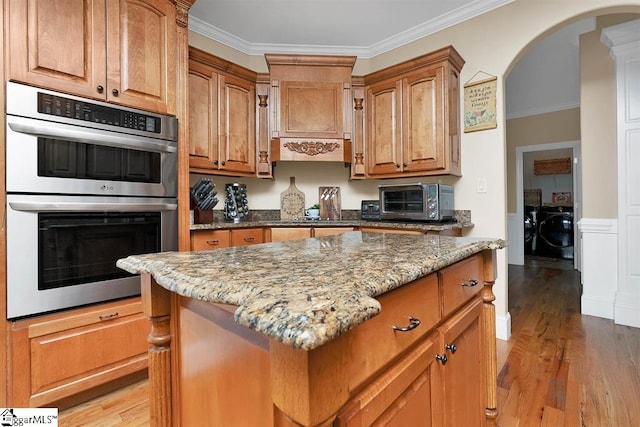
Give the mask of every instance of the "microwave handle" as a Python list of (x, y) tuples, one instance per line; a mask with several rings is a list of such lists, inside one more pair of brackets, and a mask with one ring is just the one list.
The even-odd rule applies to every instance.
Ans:
[(157, 211), (175, 211), (177, 208), (177, 204), (171, 203), (119, 203), (115, 204), (111, 203), (92, 202), (88, 203), (68, 202), (8, 202), (9, 206), (15, 211), (36, 212), (76, 212), (99, 211), (110, 211), (114, 212), (119, 211), (134, 212)]
[(77, 142), (137, 150), (144, 149), (156, 152), (165, 153), (173, 153), (177, 152), (177, 147), (166, 143), (157, 142), (151, 139), (139, 136), (124, 136), (114, 133), (97, 130), (87, 130), (73, 126), (69, 126), (62, 124), (49, 125), (44, 125), (25, 119), (29, 122), (16, 121), (15, 117), (7, 118), (9, 128), (15, 132), (48, 138), (54, 138)]

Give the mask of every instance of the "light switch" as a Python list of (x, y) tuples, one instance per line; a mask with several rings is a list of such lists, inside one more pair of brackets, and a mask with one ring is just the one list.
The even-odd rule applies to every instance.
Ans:
[(486, 193), (487, 191), (487, 182), (486, 178), (478, 178), (477, 181), (477, 190), (476, 188), (477, 193)]

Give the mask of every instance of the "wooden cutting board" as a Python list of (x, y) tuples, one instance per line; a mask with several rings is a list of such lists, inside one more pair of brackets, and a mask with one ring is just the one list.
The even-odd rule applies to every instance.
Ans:
[(290, 186), (280, 194), (280, 214), (281, 220), (294, 220), (302, 218), (305, 216), (305, 194), (296, 188), (295, 183), (295, 177), (290, 177)]

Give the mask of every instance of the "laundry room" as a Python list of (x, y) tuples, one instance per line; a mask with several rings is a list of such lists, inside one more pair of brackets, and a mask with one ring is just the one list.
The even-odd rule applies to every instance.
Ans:
[(554, 259), (573, 260), (574, 256), (573, 172), (573, 153), (571, 148), (527, 152), (523, 153), (524, 217), (524, 249), (525, 257), (541, 257)]

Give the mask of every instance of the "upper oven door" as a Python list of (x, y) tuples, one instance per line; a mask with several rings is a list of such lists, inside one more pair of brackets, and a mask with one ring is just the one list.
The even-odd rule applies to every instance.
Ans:
[(177, 197), (177, 148), (174, 142), (42, 120), (8, 115), (6, 119), (6, 169), (7, 193), (22, 193), (88, 194), (111, 196)]

